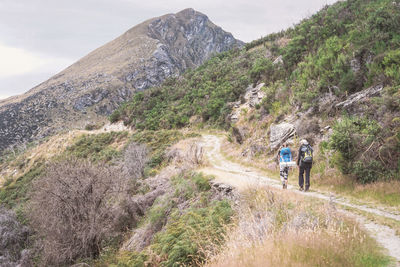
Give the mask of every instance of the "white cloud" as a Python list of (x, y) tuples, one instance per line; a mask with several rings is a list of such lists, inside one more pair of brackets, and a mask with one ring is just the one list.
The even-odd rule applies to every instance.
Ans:
[(3, 99), (7, 98), (11, 95), (0, 94), (0, 100)]
[(56, 71), (66, 67), (71, 64), (73, 60), (62, 58), (50, 57), (38, 54), (33, 53), (29, 51), (23, 49), (7, 46), (3, 44), (0, 44), (0, 78), (4, 78), (6, 77), (32, 73), (41, 73), (49, 71)]
[(0, 59), (1, 57), (0, 66), (0, 77), (12, 76), (34, 71), (34, 70), (43, 66), (44, 60), (35, 56), (35, 55), (28, 52), (22, 49), (10, 47), (0, 44)]
[(34, 86), (44, 81), (70, 65), (75, 61), (75, 60), (66, 58), (42, 54), (29, 51), (28, 50), (10, 46), (0, 43), (0, 99), (2, 99), (25, 92)]

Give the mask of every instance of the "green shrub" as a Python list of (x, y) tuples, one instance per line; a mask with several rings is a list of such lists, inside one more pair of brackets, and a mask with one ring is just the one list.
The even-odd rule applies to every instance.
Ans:
[(393, 79), (397, 84), (400, 83), (400, 49), (392, 51), (391, 51), (387, 54), (383, 60), (384, 71), (385, 75)]
[(338, 152), (339, 154), (335, 156), (333, 160), (335, 163), (344, 174), (353, 174), (360, 183), (367, 183), (375, 181), (379, 179), (387, 179), (390, 170), (383, 167), (383, 163), (381, 159), (380, 152), (381, 148), (376, 141), (383, 138), (383, 129), (376, 121), (363, 118), (348, 117), (346, 116), (333, 127), (333, 132), (330, 138), (329, 144), (330, 148)]
[(348, 117), (344, 117), (341, 121), (334, 125), (332, 134), (330, 138), (330, 146), (331, 148), (340, 152), (345, 161), (350, 162), (354, 159), (358, 152), (358, 148), (357, 146), (361, 140), (359, 140), (359, 135), (357, 135), (359, 128), (356, 123), (357, 119), (352, 118)]
[(274, 71), (274, 66), (271, 60), (267, 58), (258, 58), (253, 64), (252, 68), (250, 70), (250, 78), (252, 79), (253, 83), (257, 82), (261, 77), (262, 76), (272, 76)]
[(150, 159), (147, 164), (145, 172), (148, 174), (152, 173), (155, 174), (154, 170), (161, 168), (165, 164), (167, 159), (165, 156), (166, 149), (172, 145), (185, 138), (196, 137), (196, 134), (191, 133), (184, 135), (180, 131), (174, 130), (166, 130), (152, 131), (142, 130), (144, 131), (139, 131), (133, 134), (130, 139), (131, 142), (135, 142), (147, 145), (151, 150), (150, 155)]
[(356, 161), (353, 166), (353, 172), (358, 178), (359, 182), (364, 183), (369, 183), (377, 181), (380, 176), (382, 179), (387, 178), (383, 175), (385, 175), (385, 171), (383, 166), (382, 163), (376, 160), (371, 160), (366, 162), (360, 161)]
[(90, 131), (99, 129), (104, 125), (100, 123), (94, 124), (90, 123), (92, 124), (88, 124), (85, 126), (85, 130)]
[(120, 115), (120, 110), (116, 109), (118, 110), (116, 110), (110, 115), (109, 119), (111, 123), (113, 123), (117, 122), (120, 118), (121, 114)]
[(24, 204), (28, 199), (28, 193), (31, 186), (32, 181), (43, 174), (44, 170), (43, 165), (40, 163), (34, 166), (26, 173), (19, 177), (13, 182), (9, 180), (8, 184), (3, 185), (0, 189), (0, 204), (4, 204), (9, 208), (13, 208), (19, 204)]
[(109, 133), (102, 133), (94, 135), (83, 135), (77, 139), (77, 141), (67, 149), (66, 153), (75, 157), (89, 159), (92, 161), (103, 161), (107, 162), (111, 160), (120, 154), (117, 150), (110, 146), (114, 143), (124, 139), (128, 136), (128, 132), (111, 132)]
[(155, 241), (151, 248), (165, 259), (162, 263), (163, 266), (176, 266), (183, 265), (198, 266), (205, 261), (205, 256), (201, 249), (208, 245), (209, 240), (213, 243), (218, 244), (223, 241), (224, 225), (228, 223), (233, 214), (232, 209), (227, 201), (219, 201), (206, 208), (193, 208), (188, 210), (185, 214), (181, 215), (177, 213), (171, 218), (171, 222), (167, 225), (165, 231), (161, 232), (155, 237)]
[[(230, 222), (233, 215), (233, 211), (230, 205), (226, 200), (220, 201), (211, 201), (209, 178), (199, 173), (185, 173), (172, 178), (171, 182), (176, 191), (171, 195), (165, 195), (157, 199), (148, 213), (147, 217), (153, 228), (159, 231), (154, 237), (150, 246), (141, 253), (132, 253), (120, 256), (117, 266), (149, 266), (144, 263), (152, 265), (163, 266), (198, 266), (204, 262), (206, 255), (203, 253), (211, 246), (216, 246), (221, 245), (224, 240), (225, 225)], [(189, 206), (185, 209), (182, 208), (182, 203), (188, 203)]]

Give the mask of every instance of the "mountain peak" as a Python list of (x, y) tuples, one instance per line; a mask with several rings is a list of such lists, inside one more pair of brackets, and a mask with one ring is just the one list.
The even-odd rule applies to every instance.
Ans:
[(175, 14), (167, 14), (163, 16), (150, 19), (130, 29), (121, 36), (90, 53), (63, 71), (32, 89), (23, 95), (0, 102), (0, 150), (14, 144), (34, 140), (62, 130), (73, 128), (82, 128), (86, 125), (98, 121), (104, 121), (109, 114), (121, 103), (129, 99), (134, 91), (141, 90), (158, 85), (168, 77), (181, 75), (187, 68), (194, 68), (200, 65), (213, 54), (228, 50), (235, 46), (240, 46), (244, 44), (211, 22), (207, 16), (191, 8), (187, 8)]

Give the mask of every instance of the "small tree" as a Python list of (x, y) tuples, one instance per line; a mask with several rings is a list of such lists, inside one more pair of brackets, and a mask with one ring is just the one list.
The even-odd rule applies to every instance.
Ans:
[(46, 265), (58, 265), (72, 262), (79, 257), (96, 257), (100, 251), (102, 241), (116, 233), (114, 227), (115, 217), (120, 210), (118, 206), (121, 201), (126, 198), (128, 180), (118, 168), (107, 166), (96, 166), (89, 162), (75, 159), (50, 164), (47, 168), (45, 176), (35, 181), (33, 185), (29, 215), (32, 225), (42, 240), (41, 246), (43, 250), (42, 259)]
[(142, 144), (132, 143), (128, 145), (125, 151), (123, 159), (119, 164), (124, 175), (130, 178), (136, 179), (143, 176), (143, 171), (148, 160), (147, 155), (148, 151), (146, 146)]

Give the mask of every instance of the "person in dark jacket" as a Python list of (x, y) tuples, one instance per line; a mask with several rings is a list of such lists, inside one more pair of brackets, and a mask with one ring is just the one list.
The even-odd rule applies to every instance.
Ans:
[[(313, 150), (307, 140), (303, 139), (300, 143), (301, 145), (298, 152), (297, 164), (299, 168), (299, 183), (300, 191), (304, 191), (302, 190), (308, 191), (310, 186), (310, 173), (312, 166), (312, 160), (313, 160), (312, 156)], [(305, 173), (305, 189), (304, 186), (304, 171)]]

